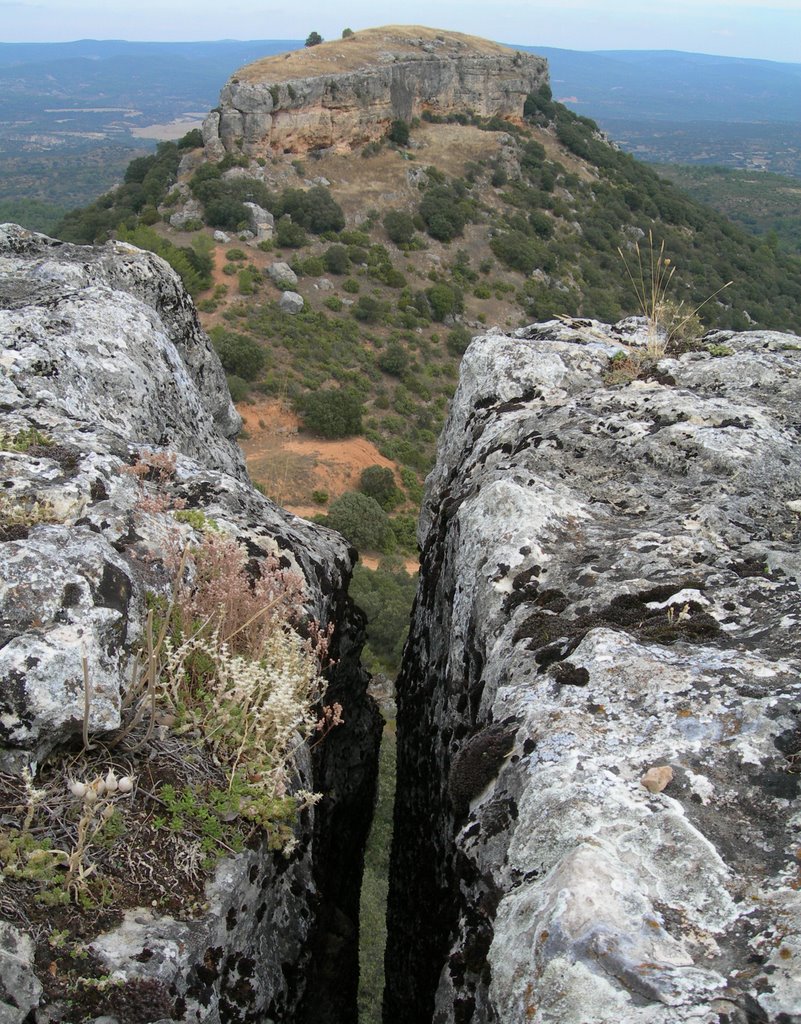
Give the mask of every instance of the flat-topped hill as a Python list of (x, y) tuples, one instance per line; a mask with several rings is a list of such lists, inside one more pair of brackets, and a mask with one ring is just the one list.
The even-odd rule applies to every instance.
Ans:
[(416, 26), (392, 26), (359, 32), (347, 38), (260, 60), (236, 72), (222, 90), (219, 108), (207, 116), (203, 131), (207, 157), (218, 161), (230, 154), (262, 159), (281, 153), (303, 154), (311, 150), (346, 151), (384, 137), (392, 120), (409, 121), (428, 112), (435, 115), (472, 114), (487, 117), (519, 118), (527, 95), (548, 81), (547, 62), (542, 58), (475, 37)]
[(399, 60), (422, 60), (440, 57), (487, 56), (499, 55), (508, 56), (516, 52), (504, 45), (470, 35), (419, 26), (405, 26), (393, 25), (364, 30), (343, 39), (328, 41), (315, 46), (263, 58), (244, 67), (235, 75), (240, 81), (257, 82), (278, 82), (300, 77), (365, 70), (377, 64), (393, 63)]

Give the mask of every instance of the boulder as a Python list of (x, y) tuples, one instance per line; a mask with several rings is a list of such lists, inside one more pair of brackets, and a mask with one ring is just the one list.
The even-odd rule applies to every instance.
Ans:
[(179, 230), (185, 228), (187, 224), (198, 221), (202, 222), (203, 216), (203, 208), (201, 203), (197, 200), (193, 199), (189, 199), (177, 210), (170, 215), (169, 222), (171, 226)]
[(294, 315), (302, 311), (304, 307), (304, 301), (301, 295), (293, 291), (284, 291), (281, 295), (279, 302), (280, 309), (284, 312)]
[(249, 225), (257, 241), (261, 241), (271, 238), (274, 230), (274, 218), (272, 214), (255, 203), (247, 202), (243, 204), (248, 212), (249, 218)]
[(286, 262), (273, 262), (267, 269), (268, 275), (275, 284), (281, 289), (293, 288), (298, 284), (298, 277)]
[(769, 332), (715, 334), (708, 348), (659, 362), (628, 382), (612, 383), (609, 359), (642, 343), (642, 325), (553, 321), (505, 335), (494, 332), (475, 339), (463, 357), (458, 388), (427, 485), (420, 526), (422, 576), (398, 689), (399, 778), (390, 890), (387, 1019), (422, 1024), (462, 1021), (552, 1024), (662, 1024), (801, 1020), (801, 903), (798, 856), (801, 667), (799, 517), (792, 509), (801, 496), (801, 346), (795, 337)]

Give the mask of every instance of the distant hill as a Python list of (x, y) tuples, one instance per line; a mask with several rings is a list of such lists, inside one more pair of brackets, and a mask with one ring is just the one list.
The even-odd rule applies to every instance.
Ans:
[(670, 51), (614, 51), (582, 52), (535, 46), (522, 47), (549, 59), (554, 96), (579, 113), (594, 119), (626, 150), (649, 162), (720, 164), (736, 168), (766, 170), (801, 177), (801, 64), (785, 63)]
[(790, 252), (801, 253), (801, 180), (769, 173), (744, 171), (712, 166), (660, 165), (655, 168), (661, 176), (673, 182), (695, 199), (710, 206), (753, 233), (768, 236), (769, 243)]
[(796, 64), (672, 51), (611, 51), (583, 52), (545, 47), (521, 46), (549, 59), (554, 95), (580, 113), (598, 119), (609, 118), (680, 122), (713, 121), (740, 122), (767, 121), (801, 122), (801, 64)]
[[(153, 150), (156, 138), (178, 138), (216, 104), (222, 85), (235, 70), (273, 54), (302, 48), (302, 40), (270, 40), (146, 43), (117, 40), (85, 40), (54, 44), (0, 43), (0, 219), (13, 219), (40, 230), (51, 230), (67, 209), (87, 204), (122, 178), (129, 160)], [(530, 45), (517, 46), (549, 59), (555, 97), (579, 113), (593, 118), (625, 150), (648, 162), (719, 165), (801, 176), (801, 65), (664, 51), (581, 52)]]

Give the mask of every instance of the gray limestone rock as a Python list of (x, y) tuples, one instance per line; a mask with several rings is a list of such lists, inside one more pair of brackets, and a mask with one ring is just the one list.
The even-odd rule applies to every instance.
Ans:
[(267, 268), (267, 272), (272, 281), (280, 288), (284, 289), (293, 288), (298, 284), (298, 277), (286, 262), (274, 262)]
[(34, 946), (29, 936), (5, 921), (0, 920), (0, 1024), (20, 1024), (31, 1019), (29, 1015), (38, 1006), (42, 991), (42, 985), (33, 973)]
[[(460, 382), (427, 486), (421, 522), (422, 572), (413, 625), (399, 682), (399, 784), (390, 900), (387, 1019), (484, 1024), (661, 1024), (801, 1021), (801, 896), (799, 892), (801, 700), (801, 519), (792, 509), (801, 496), (799, 339), (771, 332), (714, 335), (732, 354), (719, 359), (704, 350), (661, 360), (649, 377), (611, 386), (604, 378), (612, 354), (645, 341), (640, 320), (613, 328), (587, 321), (555, 322), (476, 338), (462, 361)], [(488, 729), (517, 727), (511, 757), (477, 765)], [(465, 764), (476, 778), (463, 784)]]
[[(212, 521), (256, 558), (272, 557), (301, 580), (296, 615), (331, 630), (330, 699), (344, 705), (345, 726), (313, 752), (298, 748), (293, 786), (325, 794), (296, 824), (297, 849), (286, 856), (269, 848), (265, 833), (245, 853), (223, 860), (200, 898), (209, 906), (180, 920), (152, 907), (129, 910), (121, 923), (98, 936), (83, 922), (85, 941), (113, 979), (105, 1007), (111, 1017), (126, 999), (161, 1020), (166, 1006), (182, 999), (187, 1017), (212, 1024), (241, 1019), (309, 1019), (303, 1005), (323, 998), (332, 1024), (348, 1020), (355, 1004), (359, 862), (370, 821), (380, 723), (357, 658), (363, 637), (361, 620), (346, 597), (353, 556), (343, 537), (285, 512), (252, 487), (234, 438), (240, 422), (230, 400), (222, 368), (175, 273), (159, 258), (124, 244), (95, 249), (66, 245), (8, 224), (0, 227), (0, 468), (4, 483), (0, 504), (0, 770), (18, 776), (60, 756), (59, 745), (87, 731), (95, 742), (117, 728), (134, 657), (142, 648), (150, 597), (170, 595), (176, 568), (174, 554), (202, 540), (197, 525), (180, 517), (183, 508)], [(7, 894), (0, 910), (0, 1021), (21, 1024), (41, 999), (31, 939), (4, 920), (14, 903)], [(134, 777), (152, 752), (146, 744), (140, 754), (125, 752)], [(57, 1020), (64, 1007), (44, 1001), (35, 1020)], [(47, 930), (38, 925), (38, 964), (48, 951)], [(13, 440), (34, 429), (39, 435), (16, 451)], [(5, 807), (0, 830), (21, 822)]]
[(254, 234), (257, 241), (268, 239), (272, 237), (274, 226), (274, 218), (272, 214), (255, 203), (247, 202), (243, 204), (248, 211), (250, 228)]
[(203, 208), (201, 203), (197, 200), (193, 199), (189, 199), (182, 205), (180, 209), (171, 214), (169, 220), (170, 225), (178, 229), (182, 229), (192, 222), (202, 221), (203, 215)]
[(292, 291), (284, 291), (281, 295), (279, 302), (280, 309), (284, 312), (294, 315), (302, 311), (304, 307), (304, 301), (302, 297), (299, 293)]

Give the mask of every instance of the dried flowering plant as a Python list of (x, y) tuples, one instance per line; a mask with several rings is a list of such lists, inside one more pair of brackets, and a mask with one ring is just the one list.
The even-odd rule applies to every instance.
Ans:
[(301, 576), (283, 569), (275, 558), (249, 559), (236, 540), (210, 531), (192, 553), (190, 568), (185, 551), (177, 568), (176, 586), (167, 612), (168, 628), (159, 630), (158, 672), (154, 674), (156, 703), (171, 710), (175, 727), (179, 733), (198, 732), (227, 774), (229, 792), (238, 794), (239, 812), (269, 830), (272, 819), (286, 819), (286, 809), (276, 802), (294, 801), (295, 807), (315, 802), (310, 793), (288, 796), (295, 755), (309, 733), (318, 730), (318, 742), (343, 720), (341, 705), (323, 706), (325, 683), (322, 673), (328, 654), (330, 631), (311, 623), (304, 639), (294, 627), (304, 590)]

